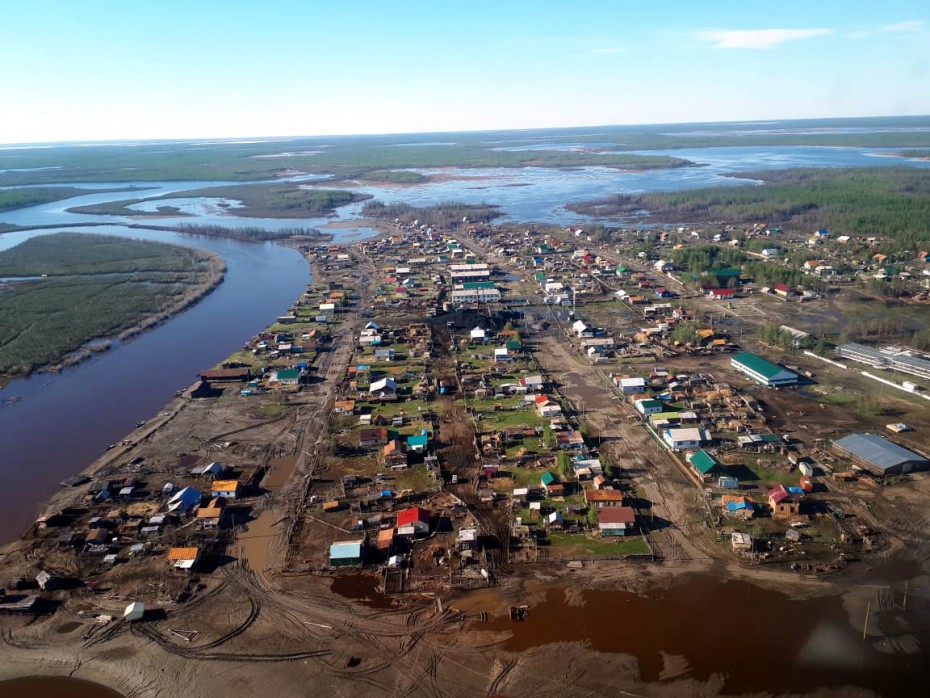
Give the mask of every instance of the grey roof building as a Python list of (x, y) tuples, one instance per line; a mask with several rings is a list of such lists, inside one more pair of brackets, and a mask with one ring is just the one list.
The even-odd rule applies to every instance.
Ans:
[(835, 449), (875, 474), (881, 476), (902, 474), (930, 468), (930, 462), (924, 457), (875, 434), (862, 433), (849, 435), (834, 442)]

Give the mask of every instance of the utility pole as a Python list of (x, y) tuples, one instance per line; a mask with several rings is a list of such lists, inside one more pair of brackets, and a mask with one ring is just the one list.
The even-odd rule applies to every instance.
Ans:
[(871, 601), (870, 599), (867, 605), (867, 610), (864, 622), (863, 629), (863, 642), (866, 638), (867, 633), (869, 616), (870, 614)]

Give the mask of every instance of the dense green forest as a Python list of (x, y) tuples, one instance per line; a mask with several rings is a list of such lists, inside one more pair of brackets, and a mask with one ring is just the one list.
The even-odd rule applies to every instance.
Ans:
[(758, 285), (771, 285), (782, 283), (795, 287), (802, 285), (809, 290), (824, 291), (829, 285), (826, 281), (805, 274), (799, 269), (765, 262), (747, 255), (740, 250), (713, 244), (703, 244), (671, 250), (668, 257), (678, 268), (691, 272), (693, 280), (701, 279), (704, 285), (719, 287), (735, 287), (739, 282), (739, 277), (717, 277), (712, 271), (730, 268), (739, 268), (743, 279), (751, 279)]
[(87, 343), (98, 338), (115, 337), (154, 325), (198, 299), (222, 279), (225, 267), (221, 259), (202, 251), (165, 244), (86, 234), (62, 233), (34, 238), (0, 254), (0, 276), (36, 276), (48, 273), (48, 278), (7, 284), (0, 289), (0, 376), (23, 375), (47, 365), (75, 361), (88, 355)]
[(739, 186), (629, 195), (621, 194), (598, 201), (567, 206), (570, 210), (596, 216), (632, 216), (646, 209), (652, 219), (675, 223), (707, 224), (713, 222), (741, 224), (765, 223), (803, 232), (825, 227), (839, 234), (883, 237), (891, 241), (887, 248), (915, 250), (930, 240), (930, 171), (911, 168), (869, 168), (778, 170), (740, 174), (744, 178), (765, 180), (766, 184), (761, 186)]
[[(224, 198), (239, 200), (244, 206), (230, 210), (236, 217), (275, 218), (304, 218), (331, 214), (337, 207), (369, 198), (370, 196), (343, 190), (310, 189), (287, 183), (274, 184), (252, 184), (212, 187), (169, 194), (144, 200), (151, 202), (190, 198)], [(156, 217), (166, 215), (164, 210), (148, 213), (127, 208), (132, 205), (140, 203), (142, 198), (82, 206), (68, 209), (72, 212), (99, 215), (112, 215), (142, 217)], [(171, 215), (184, 216), (170, 206)]]

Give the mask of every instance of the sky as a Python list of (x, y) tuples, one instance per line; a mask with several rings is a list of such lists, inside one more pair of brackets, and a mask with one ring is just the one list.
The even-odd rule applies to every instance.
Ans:
[(930, 0), (781, 0), (774, 2), (714, 0), (531, 0), (357, 0), (347, 3), (317, 0), (218, 1), (214, 0), (83, 0), (0, 0), (0, 143), (171, 138), (211, 138), (459, 131), (628, 124), (930, 114)]

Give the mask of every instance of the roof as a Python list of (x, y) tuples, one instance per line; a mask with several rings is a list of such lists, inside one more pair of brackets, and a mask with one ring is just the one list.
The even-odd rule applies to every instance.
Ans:
[(719, 465), (719, 461), (705, 450), (701, 449), (690, 456), (689, 459), (690, 464), (702, 474), (706, 475)]
[(850, 434), (836, 441), (835, 446), (881, 470), (886, 470), (900, 465), (904, 463), (916, 461), (926, 463), (927, 459), (918, 454), (877, 435), (865, 433)]
[(361, 552), (363, 541), (357, 541), (337, 542), (330, 545), (330, 559), (350, 559), (361, 558)]
[(543, 485), (551, 485), (556, 483), (557, 479), (554, 474), (546, 470), (541, 476), (540, 480)]
[(586, 502), (623, 502), (623, 493), (620, 491), (607, 489), (601, 490), (585, 489), (585, 498)]
[(770, 490), (767, 494), (772, 503), (778, 503), (790, 497), (789, 493), (783, 485), (779, 484)]
[(732, 362), (737, 363), (769, 379), (778, 377), (783, 378), (797, 375), (786, 369), (750, 352), (742, 352), (732, 356)]
[(212, 486), (211, 491), (236, 491), (240, 484), (238, 480), (227, 480), (223, 481), (215, 481)]
[(704, 436), (700, 428), (679, 428), (677, 429), (669, 429), (664, 432), (672, 441), (704, 441)]
[(430, 512), (420, 507), (413, 507), (399, 512), (397, 518), (397, 524), (399, 528), (417, 522), (423, 523), (428, 525), (430, 520)]
[(412, 435), (407, 437), (407, 446), (426, 446), (428, 443), (428, 434), (421, 434)]
[(616, 524), (620, 523), (631, 524), (635, 522), (635, 512), (632, 507), (609, 507), (598, 510), (598, 524)]
[(191, 560), (195, 559), (199, 556), (200, 552), (197, 547), (189, 547), (181, 548), (178, 547), (169, 549), (167, 559), (170, 561)]

